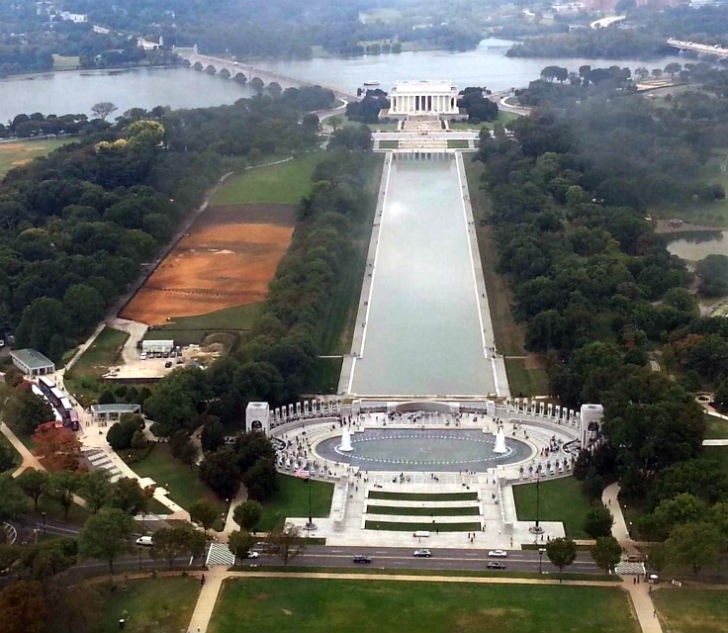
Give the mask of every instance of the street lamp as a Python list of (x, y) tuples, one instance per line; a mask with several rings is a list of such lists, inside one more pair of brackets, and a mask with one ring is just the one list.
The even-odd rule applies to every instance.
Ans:
[(543, 555), (545, 551), (545, 548), (539, 548), (538, 552), (539, 556), (539, 562), (538, 573), (541, 574), (542, 572), (542, 561)]

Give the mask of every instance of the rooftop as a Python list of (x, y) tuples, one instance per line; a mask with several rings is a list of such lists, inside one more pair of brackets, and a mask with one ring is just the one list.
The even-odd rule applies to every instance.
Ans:
[(112, 403), (110, 404), (92, 404), (91, 409), (93, 413), (108, 413), (112, 412), (127, 413), (133, 413), (141, 410), (141, 405), (132, 403)]
[(44, 355), (36, 350), (28, 348), (24, 349), (10, 351), (11, 356), (19, 361), (19, 362), (32, 370), (40, 369), (51, 366), (54, 366), (54, 363)]
[(418, 93), (449, 92), (458, 90), (451, 80), (406, 80), (397, 82), (391, 90), (395, 93)]

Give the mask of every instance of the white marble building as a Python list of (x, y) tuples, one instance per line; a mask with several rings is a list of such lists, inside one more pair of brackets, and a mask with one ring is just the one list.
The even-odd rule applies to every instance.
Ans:
[(456, 86), (450, 81), (444, 80), (419, 80), (415, 81), (400, 81), (391, 90), (389, 94), (390, 106), (387, 116), (447, 115), (448, 116), (457, 115), (459, 111), (457, 104), (458, 95)]

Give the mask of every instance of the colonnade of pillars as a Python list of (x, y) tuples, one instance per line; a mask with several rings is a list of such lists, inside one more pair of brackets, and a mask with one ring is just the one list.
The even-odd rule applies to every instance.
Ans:
[(392, 111), (406, 113), (419, 112), (454, 113), (456, 109), (455, 97), (447, 95), (398, 95), (392, 97)]

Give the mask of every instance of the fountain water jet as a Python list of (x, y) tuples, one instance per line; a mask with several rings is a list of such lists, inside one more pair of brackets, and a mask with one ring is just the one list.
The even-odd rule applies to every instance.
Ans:
[(493, 452), (498, 454), (502, 454), (507, 452), (506, 444), (505, 439), (505, 435), (502, 427), (500, 427), (497, 432)]
[(350, 431), (346, 428), (344, 428), (342, 434), (341, 439), (341, 443), (337, 449), (344, 452), (349, 452), (354, 451), (351, 442), (351, 438)]

